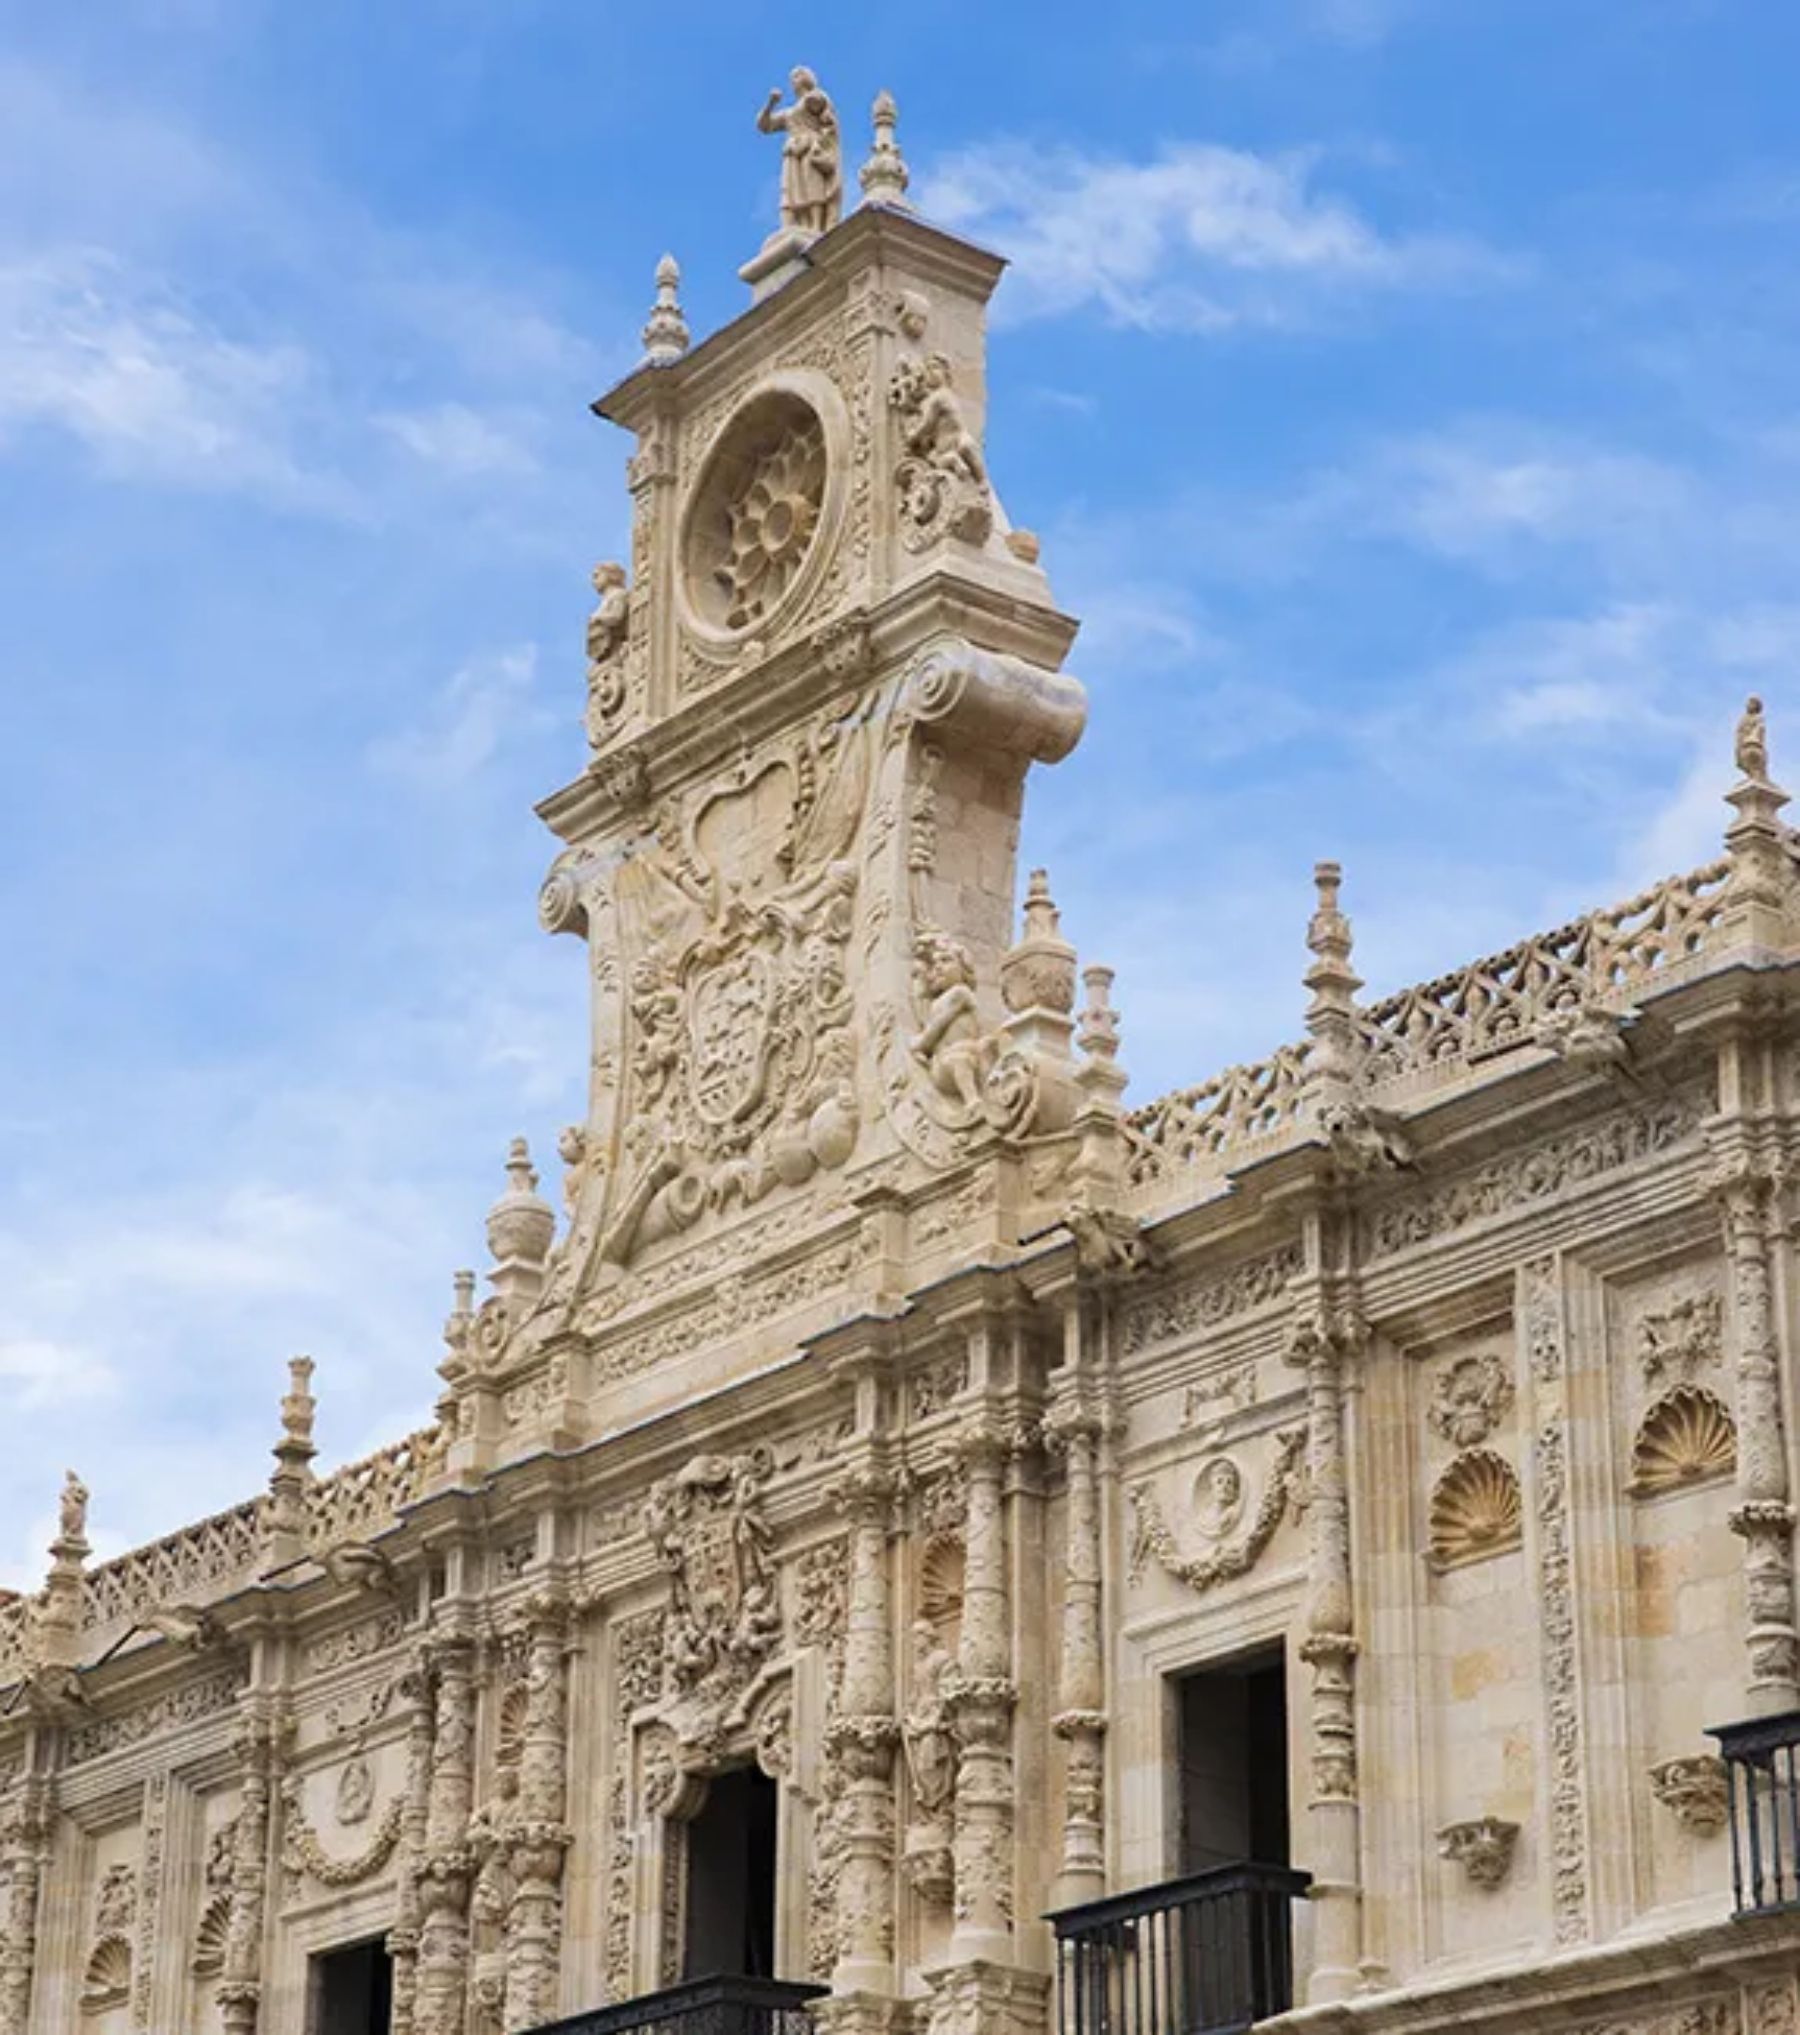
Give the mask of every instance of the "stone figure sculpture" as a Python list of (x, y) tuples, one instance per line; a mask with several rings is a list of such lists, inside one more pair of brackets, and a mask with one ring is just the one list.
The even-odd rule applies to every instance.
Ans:
[(835, 107), (810, 69), (800, 65), (789, 74), (794, 103), (783, 108), (779, 88), (772, 90), (756, 118), (759, 132), (784, 135), (780, 201), (782, 227), (813, 236), (829, 231), (840, 219), (842, 188), (841, 143)]
[(1735, 763), (1743, 778), (1760, 782), (1767, 779), (1769, 760), (1764, 706), (1760, 697), (1752, 695), (1748, 698), (1736, 728), (1735, 745)]
[(628, 578), (622, 565), (615, 561), (601, 561), (593, 569), (592, 584), (599, 599), (588, 620), (586, 632), (588, 699), (585, 727), (591, 747), (599, 747), (624, 702), (622, 655), (629, 615)]
[(922, 1818), (937, 1818), (948, 1803), (955, 1781), (956, 1749), (946, 1697), (946, 1682), (953, 1669), (953, 1660), (931, 1620), (921, 1619), (914, 1622), (910, 1701), (903, 1725), (903, 1739), (916, 1809)]

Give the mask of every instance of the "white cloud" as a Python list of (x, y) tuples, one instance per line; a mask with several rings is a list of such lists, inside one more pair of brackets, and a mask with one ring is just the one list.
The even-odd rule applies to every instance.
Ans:
[(465, 784), (490, 762), (508, 736), (540, 721), (532, 703), (538, 656), (536, 644), (526, 644), (471, 659), (457, 670), (442, 689), (427, 724), (398, 734), (376, 745), (369, 758), (374, 766), (434, 790), (451, 790)]
[(1315, 188), (1316, 157), (1304, 151), (1269, 156), (1202, 143), (1166, 147), (1153, 161), (1137, 163), (1007, 142), (976, 146), (944, 159), (924, 182), (919, 201), (926, 215), (994, 244), (1014, 262), (1013, 279), (995, 309), (1011, 320), (1061, 315), (1095, 305), (1118, 324), (1196, 331), (1303, 320), (1326, 290), (1456, 285), (1494, 279), (1506, 265), (1475, 244), (1443, 237), (1385, 235), (1347, 200)]
[(228, 336), (189, 309), (176, 293), (96, 250), (64, 251), (0, 263), (0, 440), (34, 426), (59, 429), (82, 443), (110, 473), (209, 491), (249, 489), (288, 503), (346, 508), (349, 500), (335, 482), (301, 469), (289, 439), (313, 375), (308, 355), (292, 342), (261, 344)]
[(44, 1336), (0, 1337), (0, 1406), (10, 1401), (17, 1410), (30, 1411), (69, 1405), (108, 1395), (117, 1383), (111, 1368), (84, 1348)]
[(426, 410), (380, 414), (373, 422), (425, 464), (458, 478), (530, 471), (537, 463), (528, 448), (510, 431), (462, 402), (448, 401)]

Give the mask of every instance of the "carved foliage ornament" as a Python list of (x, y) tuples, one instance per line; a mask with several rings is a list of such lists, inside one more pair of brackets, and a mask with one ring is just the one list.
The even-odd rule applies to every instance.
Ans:
[(1712, 1753), (1669, 1758), (1650, 1769), (1649, 1777), (1656, 1800), (1668, 1808), (1682, 1826), (1698, 1837), (1714, 1836), (1724, 1829), (1729, 1818), (1729, 1780), (1723, 1760)]
[(1461, 1357), (1441, 1369), (1435, 1378), (1427, 1417), (1434, 1430), (1455, 1449), (1469, 1448), (1484, 1442), (1504, 1418), (1514, 1398), (1514, 1387), (1507, 1366), (1497, 1354), (1485, 1353)]
[(1439, 1831), (1440, 1854), (1447, 1860), (1462, 1866), (1470, 1884), (1488, 1890), (1498, 1889), (1509, 1873), (1520, 1825), (1490, 1815), (1468, 1821), (1452, 1824)]

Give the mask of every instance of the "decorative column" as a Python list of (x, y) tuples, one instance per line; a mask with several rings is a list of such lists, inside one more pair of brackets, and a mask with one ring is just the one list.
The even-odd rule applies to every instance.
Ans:
[(435, 1696), (433, 1751), (427, 1799), (424, 1855), (418, 1872), (419, 1942), (414, 2018), (417, 2035), (462, 2035), (469, 1960), (468, 1901), (472, 1868), (467, 1831), (473, 1802), (475, 1707), (472, 1641), (465, 1635), (450, 1635), (434, 1643), (430, 1654)]
[(1746, 1701), (1751, 1715), (1771, 1715), (1800, 1706), (1800, 1639), (1797, 1635), (1793, 1556), (1795, 1514), (1791, 1502), (1772, 1290), (1770, 1230), (1774, 1196), (1772, 1174), (1753, 1163), (1741, 1161), (1723, 1168), (1714, 1186), (1722, 1211), (1730, 1271), (1738, 1408), (1738, 1502), (1729, 1523), (1745, 1544), (1748, 1667)]
[(263, 1507), (260, 1569), (266, 1574), (301, 1560), (307, 1552), (307, 1498), (313, 1479), (315, 1401), (310, 1389), (315, 1366), (309, 1357), (296, 1357), (289, 1361), (289, 1390), (281, 1402), (282, 1439), (273, 1448), (277, 1468), (271, 1473), (268, 1496)]
[(1060, 1907), (1099, 1898), (1105, 1891), (1104, 1819), (1105, 1683), (1101, 1616), (1102, 1578), (1097, 1453), (1103, 1429), (1101, 1419), (1073, 1397), (1053, 1410), (1046, 1422), (1045, 1442), (1065, 1460), (1065, 1553), (1061, 1672), (1052, 1728), (1066, 1746), (1064, 1825), (1056, 1904)]
[(432, 1759), (433, 1719), (433, 1691), (430, 1673), (420, 1663), (401, 1680), (401, 1695), (408, 1708), (407, 1756), (402, 1831), (396, 1893), (396, 1920), (386, 1939), (392, 1967), (391, 2035), (415, 2035), (420, 1931), (419, 1875), (425, 1847)]
[(232, 1844), (231, 1901), (221, 1980), (216, 1993), (225, 2035), (252, 2035), (258, 2024), (262, 1984), (262, 1960), (271, 1833), (271, 1808), (285, 1736), (284, 1720), (265, 1709), (253, 1708), (241, 1719), (234, 1741), (239, 1775), (239, 1803)]
[(979, 1960), (1007, 1964), (1013, 1951), (1013, 1765), (1011, 1741), (1016, 1688), (1012, 1678), (1003, 1486), (1009, 1439), (997, 1421), (979, 1413), (956, 1443), (966, 1474), (965, 1581), (959, 1656), (948, 1693), (959, 1741), (954, 1847), (954, 1926), (948, 1953), (951, 1964)]
[(4, 1868), (6, 1903), (0, 1914), (0, 2035), (25, 2035), (29, 2022), (35, 1965), (40, 1892), (51, 1832), (52, 1784), (47, 1776), (29, 1772), (16, 1783), (11, 1799), (0, 1812), (0, 1862)]
[(850, 1522), (847, 1615), (839, 1713), (829, 1729), (844, 1775), (840, 1828), (844, 1848), (837, 1888), (838, 1958), (831, 1976), (837, 1995), (891, 1995), (894, 1989), (893, 1924), (895, 1865), (894, 1747), (898, 1736), (888, 1541), (894, 1487), (892, 1478), (876, 1463), (866, 1462), (839, 1477), (830, 1495)]
[(1310, 1711), (1311, 1769), (1310, 1829), (1313, 1860), (1314, 1964), (1308, 1997), (1312, 2003), (1342, 1999), (1354, 1991), (1361, 1977), (1360, 1820), (1358, 1796), (1354, 1668), (1359, 1646), (1354, 1635), (1349, 1509), (1344, 1436), (1342, 1367), (1345, 1344), (1360, 1341), (1361, 1324), (1348, 1316), (1329, 1322), (1321, 1309), (1302, 1316), (1294, 1328), (1288, 1356), (1305, 1368), (1308, 1428), (1310, 1552), (1301, 1657), (1313, 1670)]
[(515, 1887), (507, 1934), (505, 2025), (508, 2030), (529, 2030), (551, 2019), (555, 2011), (562, 1924), (561, 1882), (571, 1834), (566, 1822), (568, 1605), (559, 1594), (537, 1593), (526, 1604), (526, 1704), (519, 1770), (518, 1820), (511, 1846)]

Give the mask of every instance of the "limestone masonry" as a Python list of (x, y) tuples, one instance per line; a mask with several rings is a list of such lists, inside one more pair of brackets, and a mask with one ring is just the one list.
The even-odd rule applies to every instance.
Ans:
[[(433, 1424), (359, 1464), (314, 1472), (312, 1365), (294, 1361), (266, 1494), (106, 1564), (88, 1564), (86, 1489), (71, 1475), (42, 1591), (0, 1604), (0, 2035), (489, 2035), (607, 2009), (722, 1971), (757, 2030), (806, 2013), (838, 2035), (1196, 2035), (1222, 2027), (1790, 2035), (1800, 2031), (1792, 1390), (1800, 1171), (1800, 877), (1757, 701), (1745, 710), (1719, 860), (1419, 988), (1362, 1002), (1336, 866), (1318, 865), (1302, 1038), (1190, 1088), (1128, 1110), (1110, 971), (1077, 965), (1043, 874), (1014, 866), (1024, 780), (1080, 740), (1086, 705), (1035, 537), (1008, 521), (983, 452), (985, 310), (1002, 262), (914, 216), (887, 94), (848, 210), (839, 115), (810, 71), (755, 117), (782, 155), (780, 224), (745, 267), (750, 307), (696, 345), (664, 259), (637, 369), (594, 406), (630, 436), (631, 559), (595, 569), (584, 713), (569, 699), (572, 780), (538, 808), (560, 845), (538, 900), (543, 927), (585, 947), (592, 1002), (588, 1114), (563, 1135), (560, 1211), (517, 1142), (488, 1222), (488, 1292), (458, 1273)], [(703, 2014), (681, 1995), (636, 2016), (664, 2030)]]

